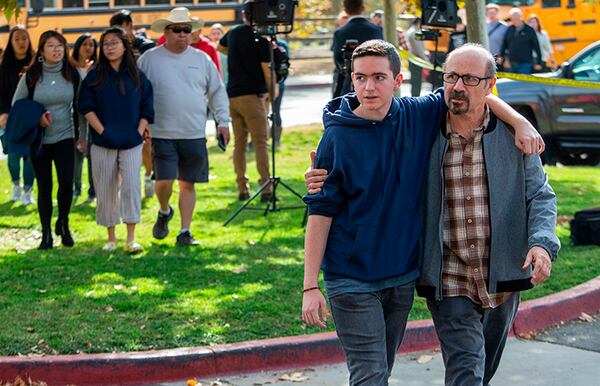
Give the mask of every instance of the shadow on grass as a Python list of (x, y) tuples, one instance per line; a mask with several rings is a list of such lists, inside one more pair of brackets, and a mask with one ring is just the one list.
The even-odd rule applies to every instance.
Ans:
[[(271, 224), (252, 224), (249, 218), (242, 226), (261, 230), (261, 240), (246, 240), (220, 245), (208, 242), (195, 250), (177, 247), (153, 241), (142, 255), (130, 256), (120, 251), (109, 253), (101, 251), (98, 242), (78, 242), (75, 248), (59, 247), (49, 251), (28, 250), (25, 254), (7, 253), (0, 276), (0, 313), (5, 327), (0, 334), (0, 353), (6, 355), (21, 353), (60, 353), (120, 351), (223, 343), (226, 335), (229, 341), (263, 338), (279, 328), (289, 329), (289, 325), (296, 325), (297, 334), (303, 332), (298, 316), (302, 278), (302, 261), (298, 252), (302, 248), (303, 236), (301, 230), (292, 236), (272, 236), (272, 227), (290, 220), (291, 213), (282, 212), (275, 215), (284, 215)], [(213, 210), (211, 216), (220, 219), (227, 209)]]

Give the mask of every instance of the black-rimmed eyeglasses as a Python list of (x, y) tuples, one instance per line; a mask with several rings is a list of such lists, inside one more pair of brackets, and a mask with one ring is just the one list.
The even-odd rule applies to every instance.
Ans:
[(478, 77), (470, 74), (460, 75), (452, 72), (450, 73), (443, 73), (443, 81), (450, 84), (456, 84), (460, 78), (462, 80), (464, 85), (474, 87), (479, 85), (482, 80), (487, 80), (492, 78), (488, 77)]

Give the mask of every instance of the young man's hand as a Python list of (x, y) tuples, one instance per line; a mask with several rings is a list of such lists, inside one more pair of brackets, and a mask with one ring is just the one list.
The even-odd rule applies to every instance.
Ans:
[(532, 284), (537, 285), (542, 283), (549, 278), (551, 272), (552, 264), (550, 257), (547, 251), (543, 248), (535, 246), (531, 248), (528, 253), (524, 264), (522, 268), (527, 269), (532, 263), (534, 266), (531, 281)]
[[(303, 296), (302, 313), (302, 318), (307, 324), (317, 326), (323, 328), (327, 328), (326, 322), (327, 318), (325, 298), (319, 288), (315, 288), (315, 289), (305, 292)], [(318, 314), (320, 310), (321, 315)]]
[(515, 146), (518, 148), (524, 153), (528, 155), (533, 154), (541, 154), (545, 148), (545, 144), (540, 134), (530, 122), (524, 119), (522, 123), (519, 127), (515, 127)]
[(305, 173), (305, 183), (309, 194), (314, 194), (320, 192), (328, 173), (326, 169), (314, 169), (314, 164), (316, 153), (313, 149), (310, 153), (311, 164), (309, 169)]

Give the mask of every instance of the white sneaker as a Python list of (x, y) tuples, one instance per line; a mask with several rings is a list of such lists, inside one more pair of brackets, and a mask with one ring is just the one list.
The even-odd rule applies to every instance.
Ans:
[(154, 182), (149, 175), (148, 177), (144, 177), (144, 186), (145, 198), (151, 198), (154, 194)]
[(35, 203), (35, 201), (32, 196), (33, 190), (34, 189), (30, 189), (25, 191), (21, 198), (22, 203), (27, 206), (28, 205), (34, 205)]
[(11, 200), (14, 202), (19, 201), (21, 197), (22, 191), (22, 190), (21, 186), (14, 184), (16, 185), (13, 185)]

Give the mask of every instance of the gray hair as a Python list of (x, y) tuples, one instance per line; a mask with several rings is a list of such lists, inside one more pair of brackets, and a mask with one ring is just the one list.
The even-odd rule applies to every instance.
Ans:
[(487, 49), (481, 45), (477, 43), (467, 43), (448, 54), (445, 61), (443, 67), (445, 71), (446, 63), (454, 56), (466, 51), (474, 51), (478, 52), (481, 56), (485, 58), (486, 64), (485, 75), (486, 77), (495, 78), (496, 76), (496, 63), (494, 58), (491, 52)]

